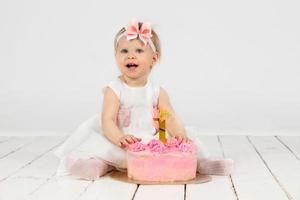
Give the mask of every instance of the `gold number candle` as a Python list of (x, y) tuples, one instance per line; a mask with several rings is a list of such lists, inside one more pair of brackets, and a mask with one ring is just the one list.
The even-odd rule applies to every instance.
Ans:
[(165, 144), (167, 142), (166, 133), (166, 119), (168, 116), (168, 114), (166, 110), (162, 110), (160, 111), (159, 122), (159, 140)]

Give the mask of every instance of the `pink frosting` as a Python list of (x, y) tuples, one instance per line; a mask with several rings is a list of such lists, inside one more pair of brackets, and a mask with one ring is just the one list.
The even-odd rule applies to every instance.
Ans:
[(197, 149), (195, 144), (191, 142), (186, 142), (188, 143), (181, 143), (178, 147), (178, 149), (182, 152), (191, 152), (191, 153), (196, 151)]
[(180, 145), (177, 139), (173, 138), (171, 139), (169, 139), (166, 144), (164, 144), (159, 140), (153, 139), (147, 144), (146, 145), (141, 143), (142, 142), (137, 142), (133, 144), (129, 145), (128, 150), (130, 151), (137, 152), (141, 151), (148, 150), (154, 153), (158, 153), (177, 152), (188, 152), (192, 153), (196, 152), (197, 148), (195, 144), (192, 142), (186, 142), (188, 143), (182, 142)]
[(172, 148), (177, 148), (179, 145), (179, 141), (177, 139), (173, 138), (169, 139), (168, 138), (166, 145), (167, 147)]
[(151, 148), (150, 149), (151, 152), (158, 153), (164, 153), (168, 152), (168, 148), (164, 145), (163, 144), (161, 145), (156, 145)]
[(129, 151), (137, 152), (140, 151), (144, 151), (146, 149), (146, 145), (145, 145), (140, 142), (136, 142), (134, 143), (129, 145), (128, 148)]
[(158, 140), (152, 139), (147, 145), (147, 146), (151, 152), (162, 153), (168, 152), (167, 151), (168, 149), (167, 148), (162, 142)]
[(160, 140), (152, 139), (147, 145), (150, 149), (154, 147), (154, 146), (163, 145), (164, 145)]

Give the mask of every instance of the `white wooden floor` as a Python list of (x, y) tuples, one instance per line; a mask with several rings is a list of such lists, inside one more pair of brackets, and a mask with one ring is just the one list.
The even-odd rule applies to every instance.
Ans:
[(236, 164), (235, 174), (230, 177), (221, 177), (213, 176), (213, 180), (208, 183), (193, 185), (141, 185), (129, 184), (113, 180), (107, 176), (93, 182), (68, 178), (62, 178), (58, 179), (53, 176), (58, 163), (57, 159), (53, 154), (53, 150), (65, 139), (62, 137), (0, 137), (0, 200), (10, 200), (14, 199), (18, 200), (29, 199), (41, 200), (54, 199), (64, 200), (68, 199), (72, 200), (103, 199), (142, 200), (149, 199), (154, 200), (164, 199), (181, 200), (185, 199), (189, 200), (194, 199), (216, 200), (220, 199), (225, 200), (251, 200), (268, 199), (277, 200), (300, 199), (300, 136), (279, 137), (229, 136), (201, 136), (200, 138), (206, 143), (213, 157), (229, 157), (234, 159)]

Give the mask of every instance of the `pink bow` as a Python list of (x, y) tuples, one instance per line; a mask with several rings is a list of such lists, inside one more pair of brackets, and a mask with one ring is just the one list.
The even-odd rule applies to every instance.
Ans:
[(117, 118), (117, 122), (119, 127), (128, 127), (130, 124), (131, 113), (131, 109), (129, 108), (120, 108), (118, 112)]
[(138, 22), (134, 20), (130, 22), (127, 27), (127, 40), (129, 40), (134, 39), (139, 37), (143, 42), (146, 46), (152, 36), (151, 31), (151, 27), (150, 23), (143, 23), (140, 29), (139, 30)]

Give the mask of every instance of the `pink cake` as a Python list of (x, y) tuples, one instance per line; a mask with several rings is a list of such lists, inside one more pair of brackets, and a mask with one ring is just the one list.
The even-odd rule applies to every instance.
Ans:
[(180, 181), (184, 181), (196, 178), (196, 169), (197, 165), (196, 148), (195, 144), (190, 142), (178, 144), (177, 139), (173, 139), (164, 144), (158, 140), (152, 140), (146, 145), (139, 142), (130, 145), (127, 151), (127, 163), (128, 177), (135, 180), (142, 181), (169, 182)]

